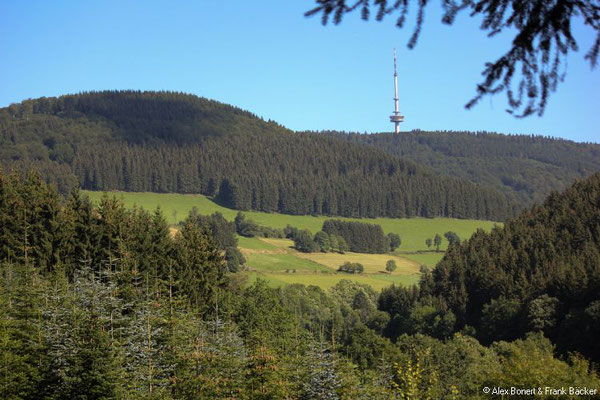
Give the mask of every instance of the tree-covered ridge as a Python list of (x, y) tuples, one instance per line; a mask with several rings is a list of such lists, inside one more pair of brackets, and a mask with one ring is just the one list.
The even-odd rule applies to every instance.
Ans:
[(392, 217), (435, 216), (496, 220), (502, 220), (513, 215), (518, 206), (504, 195), (457, 178), (440, 177), (430, 170), (368, 146), (350, 143), (322, 135), (292, 132), (272, 122), (266, 122), (236, 108), (193, 96), (166, 92), (125, 92), (90, 93), (25, 101), (2, 110), (0, 120), (0, 157), (3, 164), (12, 168), (34, 167), (42, 172), (47, 179), (57, 181), (60, 189), (79, 183), (84, 189), (193, 193), (215, 196), (226, 205), (243, 210), (248, 209), (296, 214), (322, 214), (361, 217), (388, 216)]
[(524, 206), (543, 201), (551, 192), (564, 190), (577, 179), (586, 177), (600, 170), (600, 144), (578, 143), (562, 139), (524, 135), (505, 135), (487, 132), (478, 133), (442, 131), (430, 132), (415, 130), (397, 135), (383, 133), (366, 135), (362, 134), (330, 131), (320, 132), (352, 142), (371, 145), (407, 160), (431, 167), (435, 171), (449, 176), (458, 177), (503, 192)]
[(541, 331), (555, 342), (562, 351), (577, 351), (596, 360), (600, 360), (600, 346), (593, 338), (600, 337), (600, 174), (596, 174), (583, 181), (579, 181), (563, 193), (551, 195), (543, 204), (523, 213), (516, 219), (505, 224), (503, 228), (495, 228), (490, 234), (479, 231), (467, 241), (451, 247), (433, 272), (433, 280), (428, 284), (429, 288), (456, 317), (456, 329), (469, 326), (475, 329), (479, 338), (486, 344), (496, 340), (512, 340), (529, 331)]

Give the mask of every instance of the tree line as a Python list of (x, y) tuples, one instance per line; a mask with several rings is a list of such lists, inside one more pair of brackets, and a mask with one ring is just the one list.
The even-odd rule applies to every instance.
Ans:
[(328, 234), (333, 234), (341, 236), (348, 244), (350, 251), (362, 253), (383, 253), (388, 251), (390, 246), (390, 240), (384, 235), (383, 230), (380, 225), (349, 221), (335, 220), (326, 220), (323, 224), (322, 231)]

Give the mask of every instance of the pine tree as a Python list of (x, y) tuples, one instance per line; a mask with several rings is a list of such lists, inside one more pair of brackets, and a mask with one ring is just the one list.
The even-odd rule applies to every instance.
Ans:
[(322, 342), (313, 345), (310, 349), (309, 356), (308, 378), (303, 389), (303, 397), (307, 399), (324, 400), (338, 400), (339, 396), (337, 392), (341, 386), (340, 382), (340, 378), (336, 371), (334, 357), (330, 349), (326, 348)]
[(206, 232), (201, 230), (195, 223), (187, 222), (182, 227), (175, 239), (174, 245), (177, 277), (180, 282), (180, 288), (188, 297), (191, 304), (204, 314), (215, 304), (217, 289), (225, 284), (226, 278), (225, 274), (226, 266), (224, 258), (219, 249)]
[(0, 283), (0, 392), (8, 399), (24, 399), (33, 398), (41, 392), (46, 359), (44, 355), (44, 347), (40, 337), (41, 329), (39, 302), (39, 285), (30, 273), (22, 266), (16, 266), (4, 263)]

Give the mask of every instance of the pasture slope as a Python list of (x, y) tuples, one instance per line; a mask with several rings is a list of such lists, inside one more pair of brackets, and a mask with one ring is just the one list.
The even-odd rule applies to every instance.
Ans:
[[(349, 279), (371, 285), (376, 291), (393, 283), (400, 284), (412, 284), (418, 281), (420, 265), (434, 266), (442, 257), (448, 244), (444, 237), (439, 253), (427, 248), (425, 240), (452, 230), (464, 240), (479, 228), (488, 231), (500, 223), (488, 221), (452, 219), (448, 218), (422, 218), (400, 219), (386, 218), (364, 219), (338, 218), (344, 220), (359, 221), (381, 225), (386, 234), (391, 232), (399, 234), (402, 239), (402, 246), (392, 254), (362, 254), (349, 252), (345, 254), (325, 253), (306, 254), (298, 252), (291, 248), (292, 241), (281, 239), (249, 238), (239, 237), (239, 247), (245, 255), (250, 272), (248, 273), (250, 283), (259, 277), (265, 279), (273, 286), (277, 286), (292, 283), (314, 284), (326, 289), (334, 285), (341, 279)], [(190, 195), (167, 193), (100, 192), (92, 191), (83, 191), (94, 202), (99, 201), (104, 194), (122, 199), (127, 208), (135, 206), (150, 210), (160, 207), (169, 223), (174, 225), (183, 220), (194, 207), (202, 214), (210, 214), (220, 212), (227, 220), (233, 220), (239, 211), (221, 206), (208, 197), (201, 195)], [(333, 217), (324, 216), (292, 215), (251, 211), (246, 211), (245, 215), (260, 225), (281, 228), (289, 225), (315, 233), (320, 230), (324, 221)], [(366, 273), (359, 275), (336, 273), (337, 267), (346, 261), (363, 263)], [(390, 259), (394, 259), (399, 267), (392, 275), (384, 272), (385, 262)]]

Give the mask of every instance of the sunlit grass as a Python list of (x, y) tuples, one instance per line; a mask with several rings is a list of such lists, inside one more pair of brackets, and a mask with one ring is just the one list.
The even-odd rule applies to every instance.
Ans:
[[(385, 233), (393, 232), (399, 234), (402, 239), (401, 251), (419, 251), (428, 250), (424, 240), (432, 238), (437, 234), (443, 235), (446, 231), (455, 231), (461, 239), (466, 239), (478, 229), (491, 230), (494, 225), (502, 225), (496, 222), (475, 220), (466, 220), (447, 218), (420, 218), (400, 219), (388, 218), (364, 219), (340, 218), (341, 219), (373, 223), (381, 225)], [(135, 204), (149, 210), (153, 210), (158, 206), (160, 206), (169, 223), (174, 224), (184, 219), (192, 208), (196, 207), (201, 214), (211, 214), (218, 211), (230, 220), (234, 219), (238, 211), (226, 208), (219, 205), (206, 196), (196, 195), (119, 192), (108, 192), (110, 196), (114, 195), (123, 200), (126, 206), (131, 207)], [(309, 229), (313, 234), (320, 230), (324, 221), (333, 217), (322, 216), (294, 215), (249, 211), (244, 213), (260, 225), (278, 228), (284, 228), (287, 224), (303, 229)], [(94, 201), (98, 201), (104, 192), (83, 191)], [(444, 238), (441, 248), (443, 251), (447, 246), (447, 242)]]

